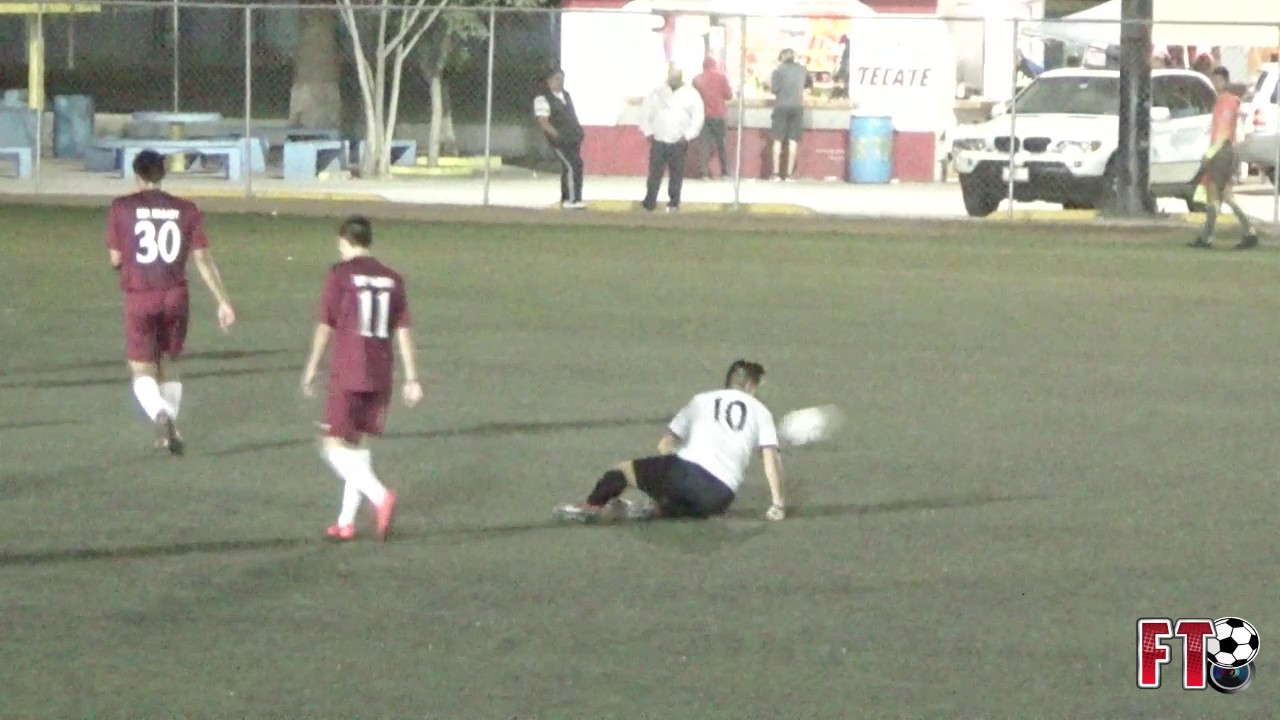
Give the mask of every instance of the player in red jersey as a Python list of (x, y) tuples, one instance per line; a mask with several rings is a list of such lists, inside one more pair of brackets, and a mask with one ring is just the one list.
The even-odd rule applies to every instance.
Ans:
[(1221, 205), (1225, 203), (1233, 212), (1244, 231), (1243, 239), (1235, 249), (1249, 249), (1258, 246), (1258, 237), (1247, 216), (1234, 199), (1233, 186), (1239, 163), (1235, 145), (1241, 103), (1240, 98), (1228, 89), (1229, 73), (1226, 68), (1219, 67), (1212, 70), (1211, 77), (1218, 94), (1212, 117), (1210, 145), (1201, 165), (1200, 176), (1206, 192), (1206, 220), (1199, 236), (1191, 243), (1192, 247), (1207, 248), (1212, 246), (1218, 213)]
[(165, 174), (165, 157), (151, 150), (139, 153), (132, 167), (139, 188), (138, 192), (115, 199), (110, 207), (107, 235), (108, 256), (112, 267), (119, 271), (124, 295), (124, 324), (127, 359), (132, 372), (132, 388), (140, 404), (157, 429), (156, 447), (166, 447), (174, 455), (182, 455), (185, 445), (176, 425), (182, 398), (182, 388), (177, 361), (183, 350), (189, 319), (189, 300), (185, 265), (190, 256), (217, 303), (216, 319), (225, 333), (235, 321), (235, 314), (209, 250), (202, 214), (195, 204), (159, 189)]
[(329, 364), (329, 379), (320, 450), (326, 462), (344, 482), (342, 506), (336, 523), (327, 529), (327, 536), (340, 541), (355, 538), (355, 517), (363, 495), (374, 507), (378, 538), (386, 540), (397, 496), (383, 485), (372, 470), (370, 450), (362, 446), (363, 436), (383, 433), (393, 386), (393, 335), (401, 357), (405, 375), (402, 393), (406, 406), (413, 407), (422, 399), (423, 391), (418, 379), (407, 298), (403, 277), (371, 255), (372, 229), (369, 219), (356, 215), (345, 220), (339, 228), (338, 247), (342, 261), (332, 267), (323, 292), (319, 317), (302, 380), (302, 392), (311, 398), (319, 365), (332, 336), (333, 348)]

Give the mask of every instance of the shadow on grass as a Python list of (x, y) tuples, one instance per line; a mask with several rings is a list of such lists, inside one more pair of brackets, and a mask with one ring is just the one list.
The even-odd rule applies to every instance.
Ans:
[[(468, 427), (411, 432), (390, 432), (383, 435), (382, 439), (400, 440), (405, 439), (435, 439), (455, 437), (500, 437), (514, 435), (535, 435), (574, 431), (624, 428), (636, 426), (660, 426), (668, 420), (664, 415), (641, 418), (624, 418), (535, 422), (491, 422)], [(314, 435), (301, 438), (290, 438), (242, 444), (209, 453), (215, 456), (224, 457), (315, 444)]]
[[(770, 524), (762, 519), (762, 510), (742, 508), (731, 512), (727, 517), (703, 521), (655, 521), (636, 523), (622, 522), (583, 526), (553, 520), (499, 525), (444, 528), (415, 531), (395, 531), (390, 542), (409, 543), (445, 539), (481, 540), (511, 538), (544, 531), (623, 530), (630, 532), (639, 540), (692, 553), (710, 553), (729, 543), (738, 544), (766, 532)], [(269, 551), (331, 544), (320, 536), (191, 542), (171, 544), (62, 549), (28, 552), (0, 552), (0, 567), (40, 566), (61, 563), (104, 561), (120, 561), (200, 555), (220, 555)], [(1041, 500), (1048, 496), (1003, 496), (972, 494), (894, 501), (875, 504), (846, 504), (820, 505), (798, 508), (785, 523), (790, 524), (816, 518), (851, 517), (918, 510), (941, 510), (983, 506), (1000, 503)]]
[(0, 431), (55, 427), (87, 424), (87, 421), (81, 420), (76, 420), (64, 419), (62, 420), (43, 420), (0, 422)]
[[(57, 364), (50, 363), (12, 368), (0, 373), (0, 378), (26, 374), (46, 374), (50, 373), (119, 368), (123, 373), (127, 374), (125, 357), (121, 356), (107, 360), (94, 360)], [(228, 361), (285, 354), (296, 354), (300, 352), (297, 348), (282, 348), (266, 350), (232, 350), (199, 352), (184, 354), (180, 360), (184, 363), (202, 361)]]
[[(116, 376), (108, 377), (56, 380), (36, 380), (0, 382), (0, 388), (7, 389), (21, 388), (40, 389), (75, 388), (121, 384), (128, 384), (128, 371), (122, 367), (122, 373)], [(283, 365), (270, 367), (225, 369), (200, 371), (191, 371), (183, 370), (181, 374), (183, 380), (189, 380), (216, 377), (220, 378), (262, 375), (285, 372), (299, 373), (298, 365)]]

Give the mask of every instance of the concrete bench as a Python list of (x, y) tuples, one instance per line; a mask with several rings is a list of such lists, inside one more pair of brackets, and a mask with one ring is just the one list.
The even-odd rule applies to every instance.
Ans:
[(119, 174), (125, 178), (131, 171), (132, 165), (137, 155), (146, 150), (153, 150), (167, 156), (177, 154), (224, 158), (222, 169), (223, 177), (229, 180), (239, 180), (242, 176), (244, 145), (239, 141), (210, 141), (189, 140), (185, 141), (150, 142), (146, 144), (138, 143), (126, 145), (122, 148)]
[[(399, 166), (415, 166), (417, 157), (417, 140), (391, 140), (391, 164)], [(359, 164), (364, 156), (367, 141), (361, 140), (356, 146), (351, 160), (352, 164)]]
[(236, 175), (233, 179), (237, 179), (243, 166), (242, 156), (247, 146), (252, 171), (265, 172), (266, 162), (264, 142), (256, 138), (247, 139), (239, 138), (172, 140), (150, 140), (111, 138), (103, 138), (95, 141), (84, 150), (85, 170), (92, 172), (116, 172), (124, 176), (130, 172), (133, 158), (143, 150), (151, 149), (166, 155), (181, 153), (187, 154), (229, 156), (233, 154), (227, 147), (239, 148), (240, 152), (235, 159)]
[(344, 170), (349, 156), (349, 142), (338, 140), (310, 140), (286, 142), (283, 151), (283, 178), (288, 179), (315, 179), (320, 173)]
[(33, 155), (31, 147), (6, 147), (0, 146), (0, 160), (12, 160), (16, 165), (16, 177), (20, 179), (30, 178), (32, 174), (33, 160)]

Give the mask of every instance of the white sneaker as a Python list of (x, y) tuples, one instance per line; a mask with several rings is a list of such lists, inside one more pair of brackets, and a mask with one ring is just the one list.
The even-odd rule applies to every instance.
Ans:
[(585, 209), (588, 207), (586, 203), (581, 201), (566, 203), (565, 207), (569, 209)]

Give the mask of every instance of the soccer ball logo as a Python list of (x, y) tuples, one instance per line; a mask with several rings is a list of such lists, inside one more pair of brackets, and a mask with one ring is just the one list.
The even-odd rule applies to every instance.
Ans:
[(1214, 621), (1214, 635), (1205, 638), (1205, 649), (1207, 660), (1220, 668), (1231, 669), (1245, 667), (1256, 657), (1259, 646), (1259, 637), (1255, 628), (1248, 622), (1242, 619), (1233, 617), (1224, 617)]

